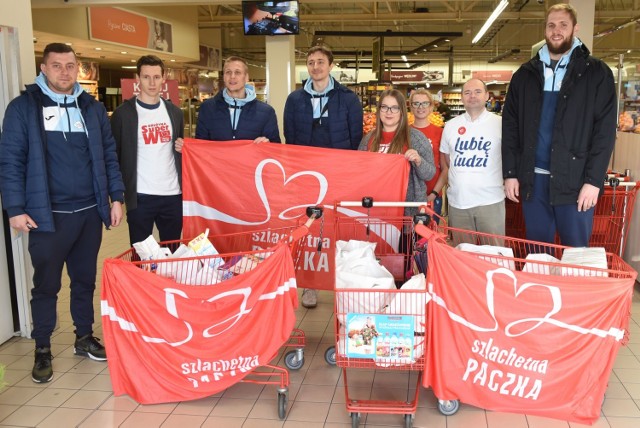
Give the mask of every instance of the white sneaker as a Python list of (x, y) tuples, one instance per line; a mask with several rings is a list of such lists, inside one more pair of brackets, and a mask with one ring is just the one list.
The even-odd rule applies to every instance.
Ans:
[(302, 306), (306, 308), (315, 308), (317, 305), (317, 291), (313, 289), (304, 289), (302, 295)]

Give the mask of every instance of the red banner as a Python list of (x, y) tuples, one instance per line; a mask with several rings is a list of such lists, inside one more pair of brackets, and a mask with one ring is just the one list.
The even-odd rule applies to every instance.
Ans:
[[(404, 201), (407, 187), (409, 165), (402, 155), (396, 155), (279, 144), (255, 144), (249, 141), (216, 142), (185, 139), (183, 151), (183, 177), (184, 237), (194, 237), (209, 228), (213, 235), (288, 226), (303, 217), (307, 206), (320, 205), (324, 207), (324, 219), (315, 222), (311, 229), (311, 234), (305, 242), (301, 259), (301, 268), (298, 272), (298, 286), (306, 288), (333, 289), (334, 279), (334, 240), (333, 227), (336, 214), (353, 217), (366, 216), (366, 210), (362, 208), (341, 208), (337, 214), (333, 212), (335, 201), (359, 201), (364, 196), (370, 196), (379, 201)], [(268, 233), (255, 233), (255, 246), (264, 247), (279, 238)], [(402, 208), (377, 209), (375, 213), (383, 218), (402, 215)]]
[(432, 386), (436, 397), (445, 400), (456, 399), (486, 409), (543, 416), (591, 425), (599, 418), (605, 390), (615, 358), (628, 329), (634, 278), (548, 276), (509, 270), (438, 242), (430, 242), (428, 248), (428, 283), (433, 296), (428, 313), (428, 351), (424, 386)]
[[(286, 245), (278, 245), (273, 253), (253, 270), (213, 286), (187, 286), (146, 271), (123, 260), (105, 259), (102, 277), (101, 301), (105, 344), (108, 351), (108, 362), (114, 395), (128, 394), (141, 404), (186, 401), (210, 396), (238, 382), (257, 367), (268, 363), (278, 350), (288, 339), (294, 325), (297, 302), (293, 263), (289, 249)], [(268, 324), (268, 329), (255, 327)]]

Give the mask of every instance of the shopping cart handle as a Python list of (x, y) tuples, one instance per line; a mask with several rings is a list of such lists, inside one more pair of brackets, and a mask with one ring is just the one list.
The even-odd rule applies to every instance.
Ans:
[(413, 216), (413, 221), (414, 225), (420, 224), (427, 225), (428, 225), (431, 220), (431, 219), (430, 215), (424, 213), (420, 213)]
[(306, 208), (306, 213), (307, 217), (317, 219), (322, 217), (323, 213), (323, 207), (319, 206), (310, 206)]

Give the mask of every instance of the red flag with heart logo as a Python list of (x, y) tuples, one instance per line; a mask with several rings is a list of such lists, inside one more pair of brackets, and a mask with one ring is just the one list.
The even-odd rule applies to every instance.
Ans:
[(456, 399), (486, 409), (549, 417), (591, 425), (599, 418), (604, 394), (616, 355), (628, 332), (628, 327), (635, 274), (604, 277), (565, 276), (534, 274), (504, 268), (466, 252), (457, 250), (438, 240), (430, 240), (428, 246), (428, 282), (433, 298), (428, 309), (428, 347), (424, 386), (431, 386), (439, 399), (446, 400)]
[[(254, 230), (259, 231), (287, 226), (303, 217), (307, 206), (320, 205), (324, 207), (324, 218), (314, 223), (304, 244), (297, 276), (299, 287), (333, 289), (334, 237), (333, 230), (335, 215), (355, 217), (368, 215), (365, 208), (340, 208), (338, 213), (333, 212), (335, 201), (359, 201), (365, 196), (371, 196), (377, 201), (405, 201), (410, 166), (403, 156), (357, 151), (277, 144), (255, 144), (251, 141), (216, 142), (186, 139), (183, 150), (183, 177), (184, 237), (194, 237), (209, 228), (212, 234), (234, 233)], [(277, 238), (267, 233), (256, 233), (253, 244), (257, 247), (269, 246)], [(402, 208), (376, 208), (376, 215), (383, 217), (398, 217), (402, 215)]]
[(115, 395), (127, 394), (140, 403), (147, 404), (191, 400), (210, 396), (240, 381), (255, 368), (268, 363), (287, 340), (295, 323), (295, 309), (297, 302), (294, 267), (289, 247), (280, 243), (274, 248), (274, 252), (253, 270), (212, 286), (196, 286), (182, 285), (120, 259), (106, 259), (103, 267), (101, 296), (102, 322), (111, 380)]

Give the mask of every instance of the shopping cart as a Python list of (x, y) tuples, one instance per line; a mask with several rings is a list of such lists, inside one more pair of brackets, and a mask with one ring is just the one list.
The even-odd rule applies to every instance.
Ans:
[(592, 234), (589, 245), (603, 247), (608, 251), (622, 257), (624, 254), (629, 229), (635, 203), (636, 194), (640, 186), (640, 182), (620, 181), (620, 178), (612, 177), (608, 181), (603, 194), (599, 199), (595, 209)]
[[(594, 214), (592, 233), (589, 243), (589, 247), (603, 247), (609, 252), (623, 256), (626, 244), (626, 239), (629, 229), (635, 203), (636, 194), (640, 186), (640, 182), (624, 181), (627, 177), (617, 177), (612, 175), (605, 184), (603, 194), (599, 197)], [(505, 219), (506, 235), (515, 238), (526, 238), (526, 230), (521, 203), (516, 203), (506, 198), (505, 203), (506, 214)], [(556, 243), (560, 242), (556, 235)]]
[[(607, 380), (620, 345), (628, 342), (630, 310), (633, 288), (637, 273), (616, 254), (603, 252), (604, 262), (599, 268), (591, 264), (569, 264), (561, 262), (563, 256), (585, 250), (509, 237), (492, 235), (454, 228), (432, 222), (428, 228), (418, 224), (414, 229), (421, 238), (417, 250), (423, 245), (428, 257), (427, 281), (431, 298), (427, 313), (427, 368), (423, 377), (425, 387), (432, 387), (437, 398), (456, 399), (486, 409), (545, 416), (583, 423), (593, 423), (599, 416)], [(528, 377), (531, 371), (524, 374), (504, 361), (492, 360), (490, 354), (481, 351), (483, 344), (497, 352), (516, 352), (535, 361), (548, 360), (548, 370)], [(509, 388), (507, 379), (513, 372), (518, 380), (520, 391), (529, 392), (536, 376), (544, 387), (535, 400), (527, 400)], [(471, 373), (471, 361), (476, 361), (485, 371), (486, 378), (479, 370)], [(454, 248), (459, 243), (465, 243), (465, 252)]]
[[(140, 260), (135, 249), (131, 249), (112, 259), (106, 259), (104, 267), (102, 293), (103, 325), (110, 366), (122, 360), (124, 367), (129, 363), (117, 354), (123, 347), (118, 347), (113, 338), (116, 327), (132, 332), (137, 332), (145, 317), (144, 313), (139, 314), (138, 322), (133, 322), (122, 315), (114, 300), (127, 298), (127, 290), (117, 290), (122, 287), (119, 275), (123, 267), (134, 276), (135, 286), (154, 288), (158, 282), (190, 285), (192, 290), (212, 289), (235, 298), (233, 293), (226, 284), (236, 284), (244, 276), (252, 275), (250, 284), (260, 281), (268, 281), (272, 274), (266, 271), (270, 266), (270, 261), (283, 251), (291, 255), (282, 257), (283, 263), (291, 260), (292, 265), (284, 266), (286, 272), (273, 290), (257, 297), (254, 307), (250, 307), (246, 296), (239, 304), (237, 314), (221, 321), (215, 311), (203, 314), (211, 318), (209, 324), (215, 327), (226, 323), (232, 326), (244, 316), (251, 316), (260, 301), (274, 300), (281, 296), (296, 303), (279, 306), (273, 310), (294, 309), (297, 304), (295, 273), (302, 250), (302, 241), (306, 238), (309, 228), (315, 219), (322, 217), (322, 207), (308, 207), (307, 212), (308, 220), (304, 225), (212, 236), (207, 237), (218, 251), (218, 255), (147, 260)], [(267, 364), (244, 366), (231, 370), (232, 376), (242, 382), (272, 385), (277, 386), (278, 402), (278, 417), (285, 419), (288, 399), (289, 374), (287, 369), (271, 364), (281, 347), (291, 347), (295, 349), (285, 353), (283, 359), (286, 367), (291, 370), (299, 369), (304, 363), (305, 336), (303, 331), (295, 328), (284, 344), (276, 344)], [(142, 398), (141, 390), (150, 389), (148, 377), (131, 372), (126, 373), (112, 369), (112, 380), (115, 392), (128, 394), (140, 402), (150, 403), (148, 397)], [(208, 374), (200, 377), (194, 376), (188, 379), (193, 385), (182, 382), (176, 396), (179, 401), (209, 396), (217, 392), (212, 377), (225, 377), (219, 373)], [(266, 335), (274, 334), (273, 319), (251, 320), (262, 328)], [(160, 243), (172, 252), (187, 244), (189, 239)], [(167, 306), (173, 314), (177, 314), (177, 303), (167, 296)], [(167, 344), (166, 340), (144, 338), (144, 342)], [(168, 379), (168, 385), (158, 384), (158, 390), (174, 386)], [(176, 287), (174, 293), (182, 297), (185, 289)], [(191, 356), (201, 365), (201, 358), (207, 360), (200, 354)], [(246, 288), (239, 288), (240, 292), (235, 295), (250, 293)], [(144, 312), (146, 308), (139, 304), (138, 310)], [(240, 339), (231, 334), (231, 340), (236, 341)], [(174, 348), (169, 347), (162, 352), (171, 352)], [(292, 311), (289, 320), (296, 320)], [(211, 333), (208, 337), (215, 337), (217, 333)], [(181, 364), (184, 372), (188, 366)], [(142, 373), (146, 367), (140, 367)], [(195, 307), (199, 310), (197, 301)]]
[[(336, 241), (356, 240), (376, 244), (375, 257), (392, 275), (391, 288), (339, 288), (338, 280), (335, 289), (335, 315), (336, 346), (328, 349), (325, 354), (326, 362), (335, 364), (342, 369), (347, 411), (351, 413), (352, 427), (358, 427), (362, 413), (404, 414), (404, 427), (411, 427), (417, 407), (422, 372), (424, 368), (426, 347), (425, 328), (426, 289), (396, 289), (396, 284), (400, 285), (405, 281), (411, 265), (413, 242), (413, 218), (401, 216), (396, 217), (376, 216), (374, 207), (395, 207), (418, 206), (423, 204), (374, 202), (369, 198), (364, 198), (362, 202), (338, 202), (335, 207), (347, 207), (362, 206), (369, 209), (369, 215), (354, 217), (336, 216)], [(407, 396), (400, 400), (384, 397), (385, 391), (372, 391), (374, 395), (379, 394), (380, 398), (364, 399), (351, 397), (349, 387), (348, 369), (369, 369), (413, 372), (417, 371), (416, 384), (411, 386), (411, 376), (407, 376)], [(338, 267), (335, 275), (340, 275)]]

